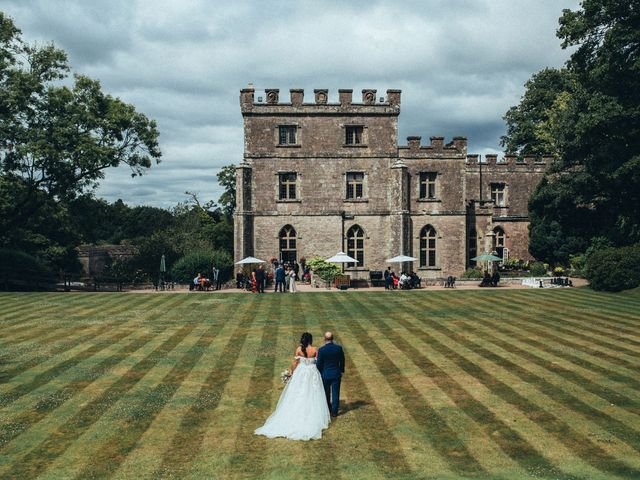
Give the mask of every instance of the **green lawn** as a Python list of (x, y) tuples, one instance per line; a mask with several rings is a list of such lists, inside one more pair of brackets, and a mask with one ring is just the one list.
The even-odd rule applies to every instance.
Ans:
[[(261, 478), (284, 479), (469, 478), (514, 479), (518, 478), (573, 479), (640, 478), (640, 290), (616, 295), (595, 293), (587, 289), (539, 290), (380, 292), (336, 292), (276, 295), (196, 293), (188, 294), (0, 294), (0, 478)], [(288, 366), (301, 331), (309, 330), (317, 340), (325, 329), (332, 329), (347, 353), (347, 372), (343, 380), (342, 413), (320, 441), (296, 442), (252, 436), (274, 407), (281, 390), (279, 373)]]

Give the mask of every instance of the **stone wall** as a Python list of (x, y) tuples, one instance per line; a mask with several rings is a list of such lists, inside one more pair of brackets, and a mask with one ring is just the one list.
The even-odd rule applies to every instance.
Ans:
[[(328, 90), (314, 89), (313, 101), (305, 101), (303, 90), (290, 89), (289, 102), (282, 102), (278, 89), (266, 89), (261, 102), (251, 87), (241, 91), (240, 100), (245, 132), (244, 160), (237, 168), (237, 203), (235, 222), (235, 261), (251, 254), (265, 260), (279, 256), (279, 232), (286, 225), (294, 226), (297, 237), (297, 257), (330, 256), (339, 251), (347, 251), (346, 233), (351, 226), (358, 224), (365, 232), (365, 264), (346, 269), (356, 278), (368, 278), (368, 271), (386, 269), (386, 259), (403, 253), (420, 259), (420, 230), (430, 224), (437, 232), (436, 267), (420, 268), (418, 260), (410, 266), (425, 278), (437, 278), (461, 274), (470, 262), (470, 235), (475, 231), (478, 255), (493, 248), (495, 227), (505, 230), (505, 244), (512, 258), (529, 259), (527, 205), (529, 197), (552, 159), (506, 157), (499, 163), (495, 155), (487, 155), (481, 166), (477, 155), (467, 155), (467, 138), (455, 137), (447, 144), (442, 137), (430, 137), (429, 145), (421, 145), (421, 137), (408, 137), (406, 146), (398, 146), (397, 119), (400, 112), (400, 90), (387, 90), (385, 98), (378, 98), (375, 90), (362, 90), (362, 102), (354, 102), (352, 90), (340, 90), (338, 103), (328, 103)], [(363, 198), (346, 199), (346, 176), (348, 172), (363, 172), (365, 177)], [(436, 196), (432, 199), (419, 199), (420, 172), (437, 172)], [(279, 173), (296, 172), (296, 199), (279, 199)], [(490, 199), (492, 182), (506, 185), (506, 206), (498, 207)], [(345, 129), (350, 126), (362, 126), (362, 143), (346, 146)], [(295, 127), (296, 143), (279, 145), (279, 125)], [(482, 196), (480, 192), (480, 172), (482, 168)]]

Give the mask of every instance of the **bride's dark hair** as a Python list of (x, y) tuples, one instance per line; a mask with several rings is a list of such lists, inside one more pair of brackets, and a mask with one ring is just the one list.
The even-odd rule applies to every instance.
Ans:
[(307, 357), (307, 353), (306, 350), (307, 346), (312, 344), (312, 342), (313, 338), (311, 334), (307, 332), (304, 332), (301, 337), (300, 342), (302, 353), (303, 353), (305, 358)]

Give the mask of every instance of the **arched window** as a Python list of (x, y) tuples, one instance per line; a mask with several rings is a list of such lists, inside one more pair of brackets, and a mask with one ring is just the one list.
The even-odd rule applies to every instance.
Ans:
[(296, 239), (296, 230), (290, 225), (286, 225), (280, 230), (279, 237), (280, 258), (282, 262), (294, 262), (297, 260)]
[(437, 237), (435, 229), (432, 226), (428, 225), (423, 227), (420, 233), (420, 267), (436, 267), (437, 263)]
[[(355, 266), (363, 267), (364, 263), (365, 254), (364, 247), (364, 237), (365, 237), (363, 229), (358, 225), (353, 225), (347, 232), (347, 254), (359, 261)], [(353, 264), (349, 264), (351, 267)]]
[(503, 253), (505, 246), (505, 231), (500, 227), (496, 227), (493, 231), (494, 235), (493, 248), (496, 252), (498, 257), (503, 257)]
[(476, 261), (470, 260), (477, 256), (477, 232), (475, 228), (473, 228), (469, 231), (468, 244), (468, 251), (469, 265), (473, 267), (476, 265)]

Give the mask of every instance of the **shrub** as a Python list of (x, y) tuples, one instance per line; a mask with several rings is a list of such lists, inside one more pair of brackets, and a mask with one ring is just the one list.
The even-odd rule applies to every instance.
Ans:
[(38, 258), (16, 249), (0, 248), (0, 288), (7, 290), (36, 290), (43, 289), (45, 286), (54, 282), (54, 276), (44, 263)]
[(544, 263), (538, 262), (532, 262), (530, 265), (530, 273), (534, 276), (543, 276), (547, 274), (547, 268)]
[(584, 254), (580, 254), (576, 255), (569, 255), (570, 267), (570, 271), (572, 276), (579, 277), (584, 277), (584, 272), (586, 264), (587, 256)]
[(326, 262), (324, 258), (320, 257), (314, 257), (309, 260), (307, 264), (312, 271), (316, 275), (324, 281), (329, 282), (333, 281), (335, 277), (341, 273), (341, 269), (335, 264)]
[(592, 289), (614, 292), (634, 288), (640, 286), (640, 244), (617, 248), (612, 247), (599, 251), (594, 251), (588, 255), (585, 268), (586, 277)]
[(225, 281), (229, 279), (233, 270), (233, 260), (227, 252), (218, 250), (212, 251), (195, 251), (188, 254), (177, 260), (171, 268), (170, 273), (173, 280), (182, 283), (190, 283), (197, 274), (201, 273), (206, 277), (210, 277), (213, 264), (220, 270), (221, 280)]
[(553, 275), (556, 276), (562, 276), (565, 274), (565, 270), (562, 266), (558, 266), (553, 269)]
[(483, 277), (483, 273), (480, 269), (476, 268), (468, 268), (461, 276), (462, 279), (482, 279)]

